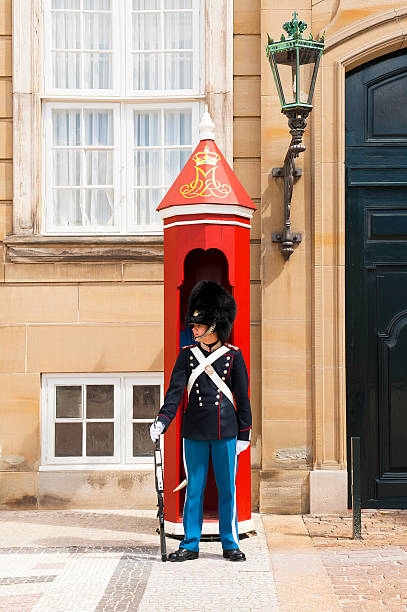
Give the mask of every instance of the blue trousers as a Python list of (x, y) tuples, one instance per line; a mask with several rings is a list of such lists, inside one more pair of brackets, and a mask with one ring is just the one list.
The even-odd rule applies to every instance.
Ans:
[(184, 438), (184, 468), (188, 480), (183, 516), (183, 521), (185, 536), (179, 547), (198, 552), (203, 520), (203, 500), (210, 454), (211, 453), (219, 500), (219, 532), (223, 550), (239, 548), (235, 482), (237, 466), (236, 438), (208, 441), (193, 440)]

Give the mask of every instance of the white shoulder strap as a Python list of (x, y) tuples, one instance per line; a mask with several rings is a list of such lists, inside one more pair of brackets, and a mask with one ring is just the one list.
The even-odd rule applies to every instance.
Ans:
[[(204, 356), (198, 347), (191, 348), (191, 351), (199, 362), (199, 364), (192, 372), (187, 384), (187, 390), (189, 395), (195, 381), (200, 374), (205, 371), (205, 367), (215, 361), (230, 350), (224, 345), (206, 357)], [(234, 403), (233, 394), (230, 389), (221, 378), (215, 370), (210, 374), (206, 373), (214, 383), (228, 398), (233, 405)]]
[(223, 345), (218, 349), (212, 353), (205, 357), (197, 346), (190, 349), (193, 354), (196, 358), (198, 360), (199, 364), (191, 373), (190, 377), (187, 384), (188, 396), (196, 379), (204, 370), (206, 366), (211, 364), (228, 351), (229, 349)]

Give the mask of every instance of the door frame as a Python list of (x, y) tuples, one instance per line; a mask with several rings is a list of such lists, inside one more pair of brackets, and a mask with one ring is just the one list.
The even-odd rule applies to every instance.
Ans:
[(406, 47), (407, 6), (361, 19), (338, 31), (334, 31), (334, 22), (327, 27), (327, 37), (314, 99), (312, 142), (313, 147), (312, 176), (312, 382), (314, 470), (311, 474), (310, 487), (311, 512), (341, 512), (347, 509), (346, 381), (345, 340), (345, 73), (350, 70), (380, 56)]

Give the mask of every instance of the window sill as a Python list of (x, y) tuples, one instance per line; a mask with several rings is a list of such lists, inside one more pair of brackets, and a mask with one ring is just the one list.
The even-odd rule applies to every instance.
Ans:
[(65, 472), (69, 471), (73, 472), (80, 471), (86, 472), (91, 471), (109, 471), (113, 472), (118, 471), (126, 471), (126, 472), (147, 470), (152, 472), (154, 469), (154, 465), (152, 461), (151, 463), (137, 463), (125, 465), (113, 464), (84, 464), (80, 465), (76, 464), (69, 465), (65, 464), (57, 465), (59, 464), (49, 465), (40, 465), (38, 469), (39, 472)]
[(9, 234), (4, 237), (3, 243), (6, 248), (6, 261), (14, 263), (85, 262), (138, 261), (136, 262), (163, 263), (163, 235), (125, 236), (63, 236), (17, 235)]

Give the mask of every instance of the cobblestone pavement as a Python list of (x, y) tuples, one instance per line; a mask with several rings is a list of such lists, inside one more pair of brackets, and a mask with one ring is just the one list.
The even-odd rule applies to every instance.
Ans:
[[(202, 542), (199, 560), (182, 563), (162, 563), (158, 546), (157, 523), (154, 511), (73, 511), (5, 511), (0, 514), (0, 612), (120, 612), (137, 610), (144, 612), (188, 610), (193, 611), (233, 611), (245, 612), (249, 610), (273, 612), (279, 610), (262, 521), (260, 515), (254, 515), (257, 536), (241, 540), (241, 546), (248, 558), (247, 563), (232, 563), (222, 558), (220, 542)], [(178, 549), (178, 540), (167, 539), (168, 552)]]
[(362, 511), (362, 540), (352, 540), (352, 513), (344, 516), (327, 516), (317, 517), (308, 515), (303, 517), (305, 524), (333, 586), (334, 591), (344, 611), (350, 612), (372, 610), (407, 611), (407, 511), (381, 510), (379, 511)]
[[(366, 511), (362, 513), (363, 540), (352, 541), (352, 518), (350, 513), (344, 516), (299, 516), (253, 515), (257, 536), (241, 539), (241, 547), (247, 555), (247, 563), (231, 563), (222, 558), (220, 542), (201, 542), (200, 559), (180, 564), (161, 563), (155, 511), (72, 510), (68, 511), (0, 511), (0, 612), (165, 612), (169, 611), (232, 612), (362, 612), (366, 610), (407, 611), (407, 511)], [(167, 538), (168, 553), (178, 548), (179, 541)]]

